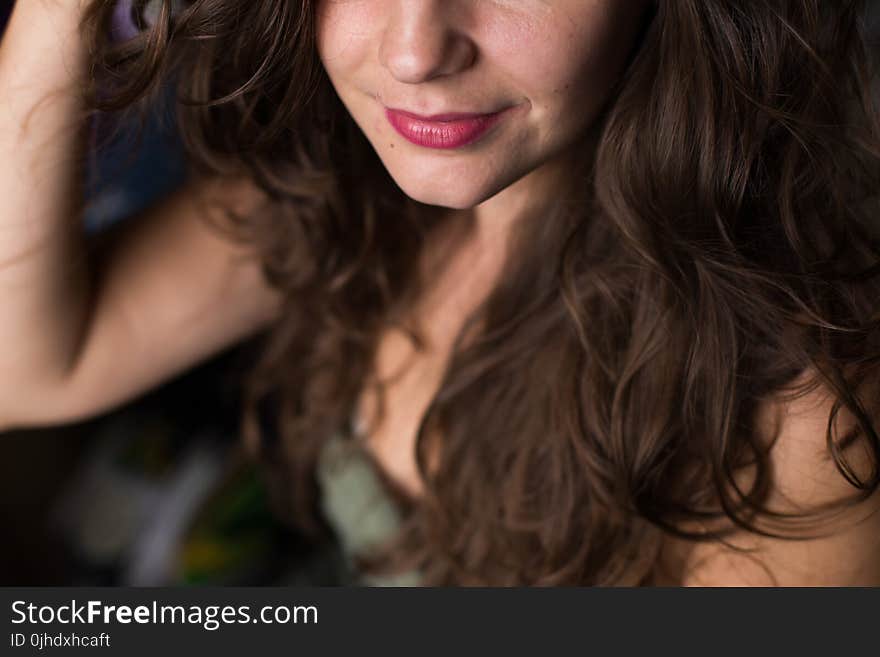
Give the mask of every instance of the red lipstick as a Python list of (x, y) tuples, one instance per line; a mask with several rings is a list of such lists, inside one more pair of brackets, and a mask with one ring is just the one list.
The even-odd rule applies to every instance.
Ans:
[(475, 142), (485, 135), (505, 114), (506, 110), (490, 114), (447, 114), (424, 117), (401, 110), (386, 108), (386, 115), (390, 123), (399, 134), (410, 142), (423, 147), (438, 149), (456, 149)]

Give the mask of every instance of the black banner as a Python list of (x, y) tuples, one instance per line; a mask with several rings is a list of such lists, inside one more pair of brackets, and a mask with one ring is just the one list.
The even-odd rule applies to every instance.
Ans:
[(224, 655), (339, 654), (347, 649), (385, 655), (448, 652), (458, 654), (496, 654), (501, 651), (517, 654), (625, 654), (662, 649), (704, 654), (747, 651), (765, 655), (772, 648), (789, 654), (796, 650), (834, 650), (875, 645), (877, 589), (443, 589), (320, 588), (2, 588), (5, 624), (1, 655), (65, 654), (69, 652), (116, 655), (196, 654)]

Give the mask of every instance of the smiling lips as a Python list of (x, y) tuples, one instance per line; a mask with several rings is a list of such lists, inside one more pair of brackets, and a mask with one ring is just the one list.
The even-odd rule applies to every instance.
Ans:
[(386, 108), (386, 115), (390, 123), (399, 134), (412, 143), (424, 147), (448, 150), (462, 147), (475, 142), (486, 134), (501, 118), (507, 112), (504, 110), (490, 114), (451, 114), (422, 117), (405, 111)]

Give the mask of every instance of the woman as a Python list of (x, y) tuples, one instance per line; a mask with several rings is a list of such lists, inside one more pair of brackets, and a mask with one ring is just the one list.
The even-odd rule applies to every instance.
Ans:
[[(136, 38), (116, 42), (108, 37), (114, 2), (83, 1), (81, 69), (93, 84), (88, 104), (106, 112), (145, 106), (166, 79), (178, 84), (178, 120), (195, 172), (187, 188), (100, 251), (97, 282), (75, 307), (87, 328), (62, 356), (74, 365), (18, 389), (50, 389), (41, 407), (7, 412), (7, 425), (44, 423), (96, 413), (256, 329), (271, 329), (251, 376), (243, 429), (249, 445), (271, 463), (294, 519), (309, 530), (333, 529), (366, 582), (444, 584), (750, 585), (880, 584), (877, 420), (880, 343), (880, 229), (873, 196), (878, 180), (878, 122), (872, 98), (863, 2), (804, 0), (511, 0), (233, 1), (135, 3)], [(137, 356), (110, 375), (111, 348), (133, 347)], [(211, 217), (225, 238), (211, 237), (195, 217)], [(15, 321), (20, 342), (38, 314)], [(207, 194), (211, 211), (196, 213), (191, 201)], [(47, 361), (45, 344), (26, 369)]]

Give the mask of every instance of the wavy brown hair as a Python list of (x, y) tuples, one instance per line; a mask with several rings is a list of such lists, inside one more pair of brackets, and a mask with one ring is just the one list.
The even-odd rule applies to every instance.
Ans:
[[(565, 192), (536, 220), (519, 220), (500, 284), (467, 321), (418, 433), (417, 454), (426, 492), (418, 499), (404, 499), (405, 529), (368, 567), (420, 569), (427, 584), (643, 584), (656, 582), (663, 536), (715, 541), (739, 526), (764, 534), (795, 537), (796, 517), (766, 508), (774, 478), (765, 437), (755, 435), (755, 409), (775, 395), (797, 397), (825, 385), (836, 399), (827, 427), (827, 448), (859, 500), (878, 489), (880, 454), (876, 404), (864, 392), (880, 375), (880, 219), (877, 214), (879, 124), (871, 86), (875, 66), (863, 0), (660, 0), (648, 14), (637, 45), (594, 128), (595, 148), (586, 148)], [(314, 0), (163, 0), (156, 20), (143, 19), (144, 0), (134, 2), (138, 37), (114, 42), (108, 30), (115, 2), (92, 0), (82, 27), (94, 53), (90, 105), (104, 114), (147, 107), (165, 81), (174, 82), (178, 126), (195, 171), (210, 176), (246, 175), (266, 193), (266, 205), (246, 217), (229, 212), (231, 234), (253, 246), (269, 283), (285, 293), (284, 317), (265, 336), (264, 349), (249, 375), (243, 431), (265, 439), (263, 404), (275, 404), (278, 438), (260, 451), (290, 485), (291, 515), (306, 528), (320, 529), (314, 470), (319, 447), (329, 434), (345, 427), (358, 394), (367, 383), (380, 330), (397, 325), (419, 342), (419, 332), (401, 319), (424, 285), (415, 266), (430, 234), (441, 227), (444, 214), (404, 196), (336, 96), (316, 54)], [(843, 451), (857, 440), (867, 449), (873, 469), (860, 478)], [(837, 436), (834, 419), (843, 408), (855, 419), (852, 430)], [(754, 474), (747, 487), (737, 475), (748, 467)], [(692, 528), (719, 519), (710, 532)]]

